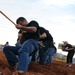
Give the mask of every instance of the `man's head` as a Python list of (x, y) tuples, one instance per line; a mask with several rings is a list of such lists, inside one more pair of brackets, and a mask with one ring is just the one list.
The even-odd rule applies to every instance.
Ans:
[(26, 26), (28, 23), (28, 21), (23, 17), (19, 17), (16, 21), (16, 23), (22, 25), (22, 26)]
[(67, 41), (63, 41), (63, 42), (66, 46), (68, 43)]

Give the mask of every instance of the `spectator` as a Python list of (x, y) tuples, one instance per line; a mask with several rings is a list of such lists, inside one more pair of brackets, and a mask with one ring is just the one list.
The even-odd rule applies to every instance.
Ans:
[(63, 41), (64, 46), (63, 44), (62, 49), (63, 51), (67, 51), (68, 52), (67, 57), (67, 61), (66, 61), (68, 66), (71, 67), (73, 60), (74, 53), (74, 49), (71, 44), (70, 45), (67, 41)]

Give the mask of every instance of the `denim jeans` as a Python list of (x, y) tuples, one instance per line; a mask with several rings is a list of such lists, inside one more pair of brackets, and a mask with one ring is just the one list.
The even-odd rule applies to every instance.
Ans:
[(39, 53), (40, 60), (39, 63), (43, 65), (46, 64), (47, 61), (51, 63), (52, 63), (52, 57), (56, 52), (55, 48), (47, 48), (49, 49), (45, 51), (44, 48), (40, 50)]
[(53, 47), (53, 50), (52, 48), (48, 58), (48, 62), (51, 63), (52, 63), (53, 57), (56, 53), (56, 51)]
[[(29, 54), (30, 54), (35, 50), (35, 46), (37, 48), (39, 48), (37, 41), (32, 39), (28, 39), (30, 40), (25, 41), (21, 47), (16, 47), (8, 46), (3, 49), (4, 53), (5, 54), (8, 61), (11, 67), (12, 66), (13, 66), (18, 62), (17, 70), (27, 72), (29, 63), (30, 63), (31, 59), (32, 56), (29, 56)], [(17, 54), (18, 54), (18, 58), (14, 55)]]
[(5, 55), (10, 66), (12, 67), (16, 65), (17, 62), (18, 64), (18, 58), (15, 56), (18, 55), (18, 50), (19, 52), (20, 47), (9, 46), (5, 46), (3, 49), (3, 51)]

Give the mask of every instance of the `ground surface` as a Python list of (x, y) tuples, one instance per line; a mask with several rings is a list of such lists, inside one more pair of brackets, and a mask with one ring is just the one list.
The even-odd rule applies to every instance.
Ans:
[[(55, 61), (54, 60), (52, 64), (47, 63), (46, 65), (40, 65), (37, 63), (32, 63), (30, 64), (28, 69), (29, 75), (75, 75), (75, 64), (72, 65), (72, 67), (67, 67), (65, 62)], [(2, 51), (0, 51), (0, 72), (4, 71), (6, 74), (7, 75), (12, 75), (12, 71), (9, 69), (8, 68), (9, 66), (7, 61)]]

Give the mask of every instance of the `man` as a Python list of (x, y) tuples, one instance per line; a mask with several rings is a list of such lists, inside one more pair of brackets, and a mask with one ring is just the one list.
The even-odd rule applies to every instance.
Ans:
[(67, 51), (68, 52), (67, 57), (67, 64), (70, 68), (71, 67), (74, 54), (74, 49), (71, 44), (70, 45), (67, 41), (63, 41), (64, 45), (63, 44), (62, 49), (63, 51)]
[(18, 33), (18, 36), (17, 41), (15, 45), (16, 46), (21, 47), (22, 45), (20, 42), (20, 40), (22, 36), (22, 31), (21, 29)]
[[(38, 29), (39, 31), (39, 24), (35, 21), (31, 21), (29, 24), (28, 21), (23, 17), (19, 17), (16, 22), (17, 23), (16, 28), (22, 30), (23, 31), (22, 36), (20, 41), (22, 45), (21, 47), (17, 47), (9, 46), (4, 48), (3, 51), (7, 59), (10, 66), (10, 67), (14, 68), (12, 67), (16, 66), (17, 62), (18, 64), (15, 72), (13, 72), (13, 75), (28, 75), (28, 71), (27, 73), (29, 62), (30, 64), (31, 58), (33, 56), (29, 56), (34, 50), (38, 49), (39, 46), (38, 45), (39, 34)], [(14, 55), (18, 54), (18, 58)]]
[(55, 53), (56, 55), (56, 47), (54, 45), (53, 38), (51, 34), (50, 35), (49, 31), (42, 27), (38, 28), (40, 29), (40, 41), (42, 41), (44, 45), (45, 46), (41, 47), (39, 51), (40, 63), (40, 64), (44, 65), (42, 64), (46, 64), (47, 61), (51, 63), (52, 63), (52, 58), (54, 55)]

